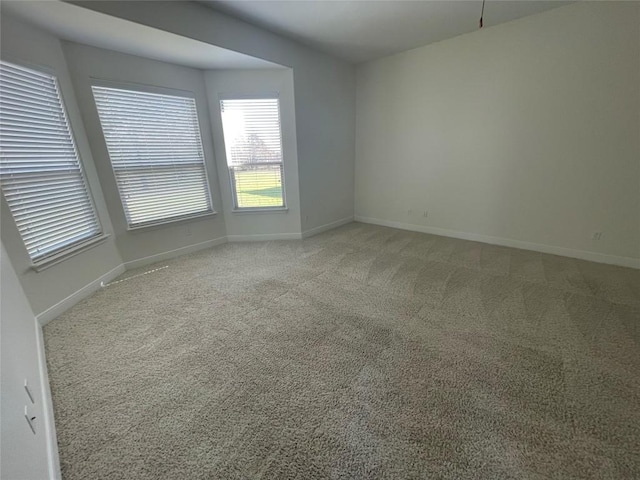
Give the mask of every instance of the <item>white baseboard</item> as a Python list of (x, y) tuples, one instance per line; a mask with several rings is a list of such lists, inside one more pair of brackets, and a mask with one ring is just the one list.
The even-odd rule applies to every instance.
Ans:
[(134, 260), (126, 262), (124, 264), (125, 269), (129, 270), (172, 258), (201, 250), (223, 244), (227, 242), (227, 237), (220, 237), (218, 238), (186, 246)]
[(61, 473), (57, 439), (54, 419), (53, 406), (48, 374), (43, 336), (42, 327), (38, 319), (34, 317), (34, 326), (36, 334), (36, 344), (38, 355), (38, 361), (40, 377), (40, 388), (42, 405), (44, 433), (46, 442), (47, 460), (50, 480), (61, 480)]
[(232, 235), (227, 235), (228, 242), (266, 241), (277, 240), (300, 240), (346, 224), (352, 222), (354, 219), (353, 215), (336, 221), (307, 230), (301, 233), (289, 233), (267, 234)]
[(298, 240), (302, 238), (306, 238), (348, 223), (354, 220), (359, 222), (473, 241), (581, 259), (596, 262), (640, 269), (640, 259), (610, 255), (504, 238), (457, 231), (422, 225), (411, 224), (357, 215), (353, 217), (346, 217), (337, 221), (308, 230), (302, 233), (261, 234), (249, 235), (231, 235), (187, 246), (124, 263), (113, 269), (38, 315), (35, 317), (40, 325), (44, 325), (99, 289), (102, 283), (108, 283), (126, 271), (132, 269), (200, 250), (213, 247), (228, 242), (270, 241), (277, 240)]
[(44, 326), (50, 321), (56, 318), (61, 314), (76, 304), (96, 291), (101, 287), (102, 282), (107, 283), (125, 272), (125, 266), (121, 264), (99, 277), (59, 302), (37, 315), (36, 318), (39, 324)]
[(580, 259), (594, 262), (628, 267), (640, 269), (640, 259), (617, 256), (542, 244), (485, 235), (457, 231), (428, 226), (404, 223), (369, 217), (355, 215), (355, 221), (400, 229), (479, 242), (503, 246)]
[(242, 235), (230, 235), (171, 250), (126, 262), (114, 268), (54, 305), (50, 307), (36, 316), (39, 324), (44, 326), (80, 301), (89, 296), (100, 288), (102, 283), (107, 284), (126, 271), (172, 258), (230, 242), (272, 241), (277, 240), (299, 240), (345, 224), (353, 221), (353, 217), (347, 217), (337, 221), (311, 229), (303, 233), (254, 234)]
[(229, 242), (243, 242), (262, 241), (285, 240), (300, 240), (303, 236), (299, 233), (281, 233), (277, 234), (259, 234), (237, 235), (228, 235), (227, 238)]
[(352, 222), (354, 221), (354, 216), (349, 216), (333, 222), (327, 224), (312, 228), (303, 232), (302, 235), (302, 239), (307, 238), (338, 227)]

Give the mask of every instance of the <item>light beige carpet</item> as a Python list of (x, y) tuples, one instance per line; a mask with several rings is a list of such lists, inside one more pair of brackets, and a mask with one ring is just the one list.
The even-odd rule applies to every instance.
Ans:
[(169, 268), (107, 287), (45, 327), (45, 338), (64, 479), (455, 479), (640, 478), (640, 271), (470, 242), (354, 223), (303, 241), (230, 244), (156, 265)]

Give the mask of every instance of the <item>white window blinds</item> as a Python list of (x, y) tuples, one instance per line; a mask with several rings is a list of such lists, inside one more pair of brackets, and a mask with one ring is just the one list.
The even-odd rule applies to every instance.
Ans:
[(42, 262), (49, 258), (101, 234), (101, 229), (84, 176), (56, 79), (51, 75), (2, 61), (0, 67), (0, 174), (2, 190), (31, 259), (36, 263)]
[(196, 106), (193, 98), (94, 86), (93, 92), (109, 154), (127, 220), (130, 228), (165, 222), (213, 212), (205, 166)]
[(246, 208), (276, 208), (285, 206), (283, 190), (283, 162), (279, 100), (275, 98), (248, 98), (243, 99), (224, 99), (220, 102), (227, 161), (233, 188), (235, 207), (239, 209)]

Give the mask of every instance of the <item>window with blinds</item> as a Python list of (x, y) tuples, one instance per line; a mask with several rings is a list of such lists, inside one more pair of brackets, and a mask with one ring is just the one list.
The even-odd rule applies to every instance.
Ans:
[(30, 257), (35, 264), (43, 263), (102, 235), (101, 228), (84, 175), (56, 78), (49, 74), (2, 61), (0, 65), (0, 180), (3, 193)]
[(93, 92), (110, 158), (129, 228), (134, 228), (212, 213), (213, 209), (207, 177), (195, 102), (194, 98), (96, 86), (92, 86)]
[(220, 104), (226, 154), (236, 209), (250, 208), (285, 208), (285, 202), (283, 186), (284, 182), (282, 145), (279, 100), (275, 98), (243, 98), (241, 99), (221, 99)]

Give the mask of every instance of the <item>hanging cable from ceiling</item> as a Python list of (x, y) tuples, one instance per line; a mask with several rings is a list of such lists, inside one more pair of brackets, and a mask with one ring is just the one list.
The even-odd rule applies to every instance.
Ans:
[(482, 28), (483, 26), (483, 19), (485, 3), (486, 0), (483, 0), (482, 5), (481, 16), (479, 22), (479, 28)]

